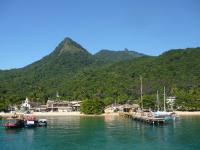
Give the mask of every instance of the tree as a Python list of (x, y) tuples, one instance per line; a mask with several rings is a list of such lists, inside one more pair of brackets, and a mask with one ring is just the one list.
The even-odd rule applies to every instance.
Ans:
[(105, 106), (103, 102), (99, 100), (95, 99), (96, 100), (84, 100), (81, 105), (80, 111), (85, 114), (100, 114), (104, 112), (104, 108)]

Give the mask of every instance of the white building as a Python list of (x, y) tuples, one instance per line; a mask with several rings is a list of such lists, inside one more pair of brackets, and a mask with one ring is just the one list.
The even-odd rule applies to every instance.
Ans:
[(172, 96), (170, 98), (169, 96), (166, 100), (166, 102), (171, 108), (173, 111), (173, 107), (175, 103), (176, 97)]
[(28, 97), (25, 98), (27, 99), (23, 102), (22, 102), (21, 106), (21, 110), (30, 110), (31, 107), (29, 103)]

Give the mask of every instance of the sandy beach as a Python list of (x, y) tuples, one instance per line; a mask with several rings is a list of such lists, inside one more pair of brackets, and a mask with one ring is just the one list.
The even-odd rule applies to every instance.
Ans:
[[(36, 112), (29, 114), (24, 114), (27, 115), (31, 115), (40, 117), (41, 116), (118, 116), (119, 114), (118, 112), (114, 113), (106, 113), (99, 115), (89, 115), (83, 114), (79, 112)], [(200, 111), (188, 112), (190, 111), (175, 111), (176, 114), (180, 116), (189, 116), (200, 115)], [(14, 113), (2, 113), (1, 111), (0, 116), (5, 117), (10, 117), (14, 115)], [(21, 115), (20, 114), (22, 115), (24, 113), (17, 113), (17, 114)]]
[(176, 114), (182, 116), (187, 116), (200, 115), (200, 111), (192, 111), (194, 112), (186, 111), (175, 111)]
[[(89, 115), (83, 114), (79, 112), (36, 112), (29, 114), (24, 114), (27, 115), (39, 116), (37, 117), (42, 116), (116, 116), (119, 114), (117, 113), (106, 113), (99, 115)], [(14, 115), (14, 113), (0, 113), (0, 116), (5, 117), (10, 117)], [(22, 113), (18, 113), (16, 114), (23, 115), (23, 113)]]

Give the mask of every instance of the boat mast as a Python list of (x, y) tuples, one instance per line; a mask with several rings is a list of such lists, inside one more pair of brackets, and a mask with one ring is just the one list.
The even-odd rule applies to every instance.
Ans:
[(165, 85), (164, 87), (164, 111), (166, 111), (165, 100), (165, 95), (166, 97), (165, 92)]
[(157, 92), (157, 111), (159, 111), (159, 100), (158, 89)]
[(142, 80), (142, 76), (140, 76), (141, 88), (140, 86), (141, 96), (141, 108), (143, 111), (143, 93)]

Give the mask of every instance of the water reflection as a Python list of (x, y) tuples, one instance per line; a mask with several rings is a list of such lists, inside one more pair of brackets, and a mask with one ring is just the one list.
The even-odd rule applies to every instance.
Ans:
[(6, 129), (4, 130), (5, 132), (3, 133), (8, 134), (17, 134), (23, 130), (24, 129)]

